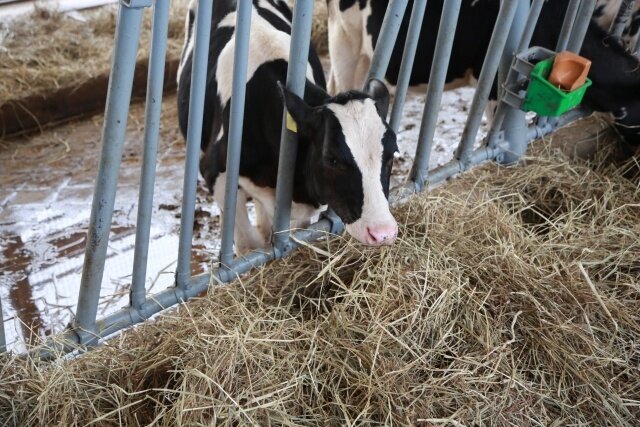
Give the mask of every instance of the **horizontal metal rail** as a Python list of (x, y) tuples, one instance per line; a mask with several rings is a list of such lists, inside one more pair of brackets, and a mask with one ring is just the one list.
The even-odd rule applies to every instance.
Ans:
[[(51, 340), (45, 345), (35, 350), (33, 354), (42, 359), (48, 360), (56, 357), (61, 353), (65, 353), (73, 351), (84, 351), (90, 346), (96, 344), (98, 340), (103, 339), (127, 327), (137, 324), (166, 309), (195, 297), (200, 296), (207, 291), (210, 285), (230, 282), (253, 268), (264, 264), (275, 259), (274, 252), (269, 247), (262, 250), (257, 250), (235, 259), (225, 268), (218, 267), (207, 273), (191, 277), (188, 288), (173, 287), (161, 292), (148, 296), (144, 304), (139, 307), (127, 307), (107, 316), (98, 322), (91, 342), (81, 342), (77, 334), (73, 331), (69, 331)], [(305, 242), (311, 242), (325, 236), (342, 233), (342, 225), (326, 218), (311, 225), (306, 229), (297, 231), (292, 234), (291, 242), (292, 248), (297, 248)]]

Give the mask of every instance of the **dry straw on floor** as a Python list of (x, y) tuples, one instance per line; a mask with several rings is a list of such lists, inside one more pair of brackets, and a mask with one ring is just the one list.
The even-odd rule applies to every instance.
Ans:
[(637, 162), (631, 161), (623, 169), (572, 163), (556, 153), (544, 153), (515, 168), (481, 167), (448, 186), (415, 198), (395, 211), (402, 228), (396, 245), (382, 249), (365, 249), (339, 237), (299, 251), (289, 259), (274, 263), (227, 287), (214, 287), (207, 297), (185, 305), (78, 358), (49, 364), (17, 358), (4, 359), (0, 374), (0, 425), (454, 425), (637, 425), (640, 421), (640, 183)]
[[(0, 23), (0, 105), (10, 100), (21, 99), (35, 94), (45, 95), (67, 87), (76, 87), (97, 76), (107, 75), (110, 69), (117, 13), (116, 5), (81, 13), (80, 18), (41, 7), (31, 15), (9, 23)], [(167, 57), (175, 59), (179, 57), (184, 39), (184, 21), (189, 0), (171, 0)], [(313, 42), (321, 54), (327, 52), (326, 31), (326, 6), (319, 1), (314, 15)], [(146, 60), (149, 54), (150, 44), (151, 10), (147, 9), (144, 16), (138, 60)]]
[[(71, 15), (44, 8), (38, 8), (32, 15), (4, 24), (0, 23), (0, 105), (9, 100), (19, 99), (36, 94), (46, 95), (60, 88), (75, 87), (97, 76), (107, 75), (110, 70), (117, 12), (117, 7), (113, 5), (85, 12), (80, 15)], [(178, 58), (182, 46), (184, 35), (184, 19), (188, 0), (171, 0), (171, 8), (167, 57)], [(150, 45), (151, 10), (146, 10), (144, 16), (144, 22), (141, 32), (140, 47), (138, 55), (139, 60), (148, 58)]]

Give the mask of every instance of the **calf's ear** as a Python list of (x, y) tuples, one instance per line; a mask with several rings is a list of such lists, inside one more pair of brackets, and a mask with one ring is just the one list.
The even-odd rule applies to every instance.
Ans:
[(389, 92), (385, 84), (381, 81), (377, 79), (373, 78), (366, 83), (364, 92), (371, 96), (375, 102), (376, 108), (380, 116), (386, 121), (388, 112), (389, 102)]
[(312, 129), (317, 120), (317, 111), (306, 103), (303, 99), (287, 89), (281, 82), (278, 82), (279, 89), (286, 108), (302, 133), (306, 130)]

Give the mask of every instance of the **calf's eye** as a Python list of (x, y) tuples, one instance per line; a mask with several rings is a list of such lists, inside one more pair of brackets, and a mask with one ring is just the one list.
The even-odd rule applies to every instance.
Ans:
[(333, 158), (327, 158), (326, 160), (327, 164), (334, 167), (338, 165), (338, 160), (336, 158), (332, 157)]
[(325, 164), (336, 171), (345, 171), (350, 169), (351, 165), (350, 164), (340, 160), (336, 157), (328, 157), (330, 158), (325, 158)]

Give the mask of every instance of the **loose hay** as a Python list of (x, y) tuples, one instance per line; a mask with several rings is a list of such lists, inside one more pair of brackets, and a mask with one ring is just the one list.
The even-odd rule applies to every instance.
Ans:
[[(34, 94), (48, 94), (64, 87), (76, 87), (94, 77), (108, 74), (111, 67), (111, 59), (114, 41), (117, 7), (113, 5), (81, 13), (84, 22), (68, 15), (51, 9), (39, 8), (32, 15), (7, 23), (0, 23), (0, 105), (10, 100), (21, 99)], [(175, 0), (171, 1), (167, 51), (167, 58), (178, 58), (184, 38), (184, 19), (189, 0)], [(144, 16), (138, 55), (138, 61), (149, 57), (150, 44), (151, 10), (146, 9)]]
[(640, 201), (638, 163), (630, 162), (623, 169), (571, 163), (557, 154), (546, 153), (515, 168), (482, 167), (458, 180), (454, 191), (449, 186), (415, 198), (395, 211), (402, 229), (396, 246), (369, 250), (343, 239), (333, 239), (299, 251), (290, 258), (270, 265), (232, 285), (212, 288), (207, 298), (191, 302), (76, 359), (41, 365), (30, 359), (8, 358), (1, 367), (0, 410), (5, 425), (85, 425), (89, 423), (137, 425), (507, 425), (638, 425), (640, 418)]
[[(22, 99), (35, 94), (49, 94), (61, 88), (76, 87), (97, 76), (107, 75), (110, 70), (117, 14), (117, 7), (113, 5), (82, 13), (83, 21), (52, 9), (38, 8), (35, 13), (21, 19), (7, 23), (0, 22), (0, 106), (10, 100)], [(184, 39), (184, 21), (190, 0), (171, 0), (168, 37), (167, 58), (178, 59)], [(313, 24), (312, 42), (321, 55), (327, 52), (326, 6), (323, 0), (317, 0)], [(145, 9), (137, 60), (148, 60), (150, 46), (151, 9)]]

